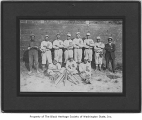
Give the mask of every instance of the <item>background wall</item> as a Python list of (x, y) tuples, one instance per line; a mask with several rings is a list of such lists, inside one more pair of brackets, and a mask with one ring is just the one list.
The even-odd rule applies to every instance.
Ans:
[(40, 44), (46, 34), (48, 34), (51, 42), (56, 39), (56, 35), (58, 32), (61, 33), (61, 37), (60, 39), (64, 41), (66, 39), (66, 35), (69, 31), (72, 35), (71, 39), (75, 38), (75, 34), (79, 31), (81, 34), (82, 39), (85, 39), (86, 35), (86, 33), (89, 31), (91, 33), (91, 37), (94, 41), (95, 43), (97, 35), (98, 36), (100, 36), (103, 42), (106, 43), (107, 43), (107, 39), (110, 35), (111, 36), (114, 38), (114, 42), (116, 45), (116, 61), (120, 63), (122, 63), (122, 21), (72, 21), (54, 20), (21, 20), (20, 23), (20, 58), (24, 57), (23, 56), (23, 53), (27, 50), (28, 44), (30, 40), (30, 35), (31, 33), (35, 34), (36, 41)]

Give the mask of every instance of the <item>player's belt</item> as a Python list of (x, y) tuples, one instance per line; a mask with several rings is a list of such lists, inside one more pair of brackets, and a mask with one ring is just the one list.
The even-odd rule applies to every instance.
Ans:
[(55, 50), (60, 50), (62, 48), (55, 48)]
[(70, 49), (66, 49), (69, 50), (73, 50), (73, 48), (68, 48)]
[(88, 49), (93, 49), (91, 48), (85, 48)]
[(65, 50), (73, 50), (73, 48), (65, 48)]

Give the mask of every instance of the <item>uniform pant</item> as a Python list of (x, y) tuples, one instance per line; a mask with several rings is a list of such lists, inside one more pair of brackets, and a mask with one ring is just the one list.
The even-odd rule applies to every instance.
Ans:
[(82, 58), (82, 49), (74, 49), (74, 60), (77, 62), (81, 62)]
[(54, 59), (58, 62), (62, 62), (62, 56), (63, 52), (62, 49), (57, 49), (59, 50), (54, 50)]
[(42, 64), (46, 64), (47, 60), (49, 62), (47, 63), (52, 63), (52, 55), (50, 50), (49, 50), (44, 53), (42, 53)]
[(89, 59), (87, 60), (92, 61), (92, 49), (85, 49), (84, 53), (85, 59)]
[(65, 58), (65, 62), (67, 62), (68, 58), (71, 58), (69, 57), (73, 58), (73, 50), (65, 50), (65, 54), (64, 52)]
[(95, 64), (98, 65), (98, 64), (102, 65), (103, 57), (103, 55), (101, 58), (100, 53), (96, 52), (95, 55)]
[(30, 49), (32, 50), (29, 50), (29, 66), (31, 71), (33, 64), (34, 63), (36, 64), (34, 64), (36, 68), (37, 70), (38, 68), (38, 51), (34, 49)]
[(83, 79), (88, 80), (85, 82), (90, 82), (91, 80), (91, 74), (86, 72), (85, 73), (81, 73), (80, 75)]

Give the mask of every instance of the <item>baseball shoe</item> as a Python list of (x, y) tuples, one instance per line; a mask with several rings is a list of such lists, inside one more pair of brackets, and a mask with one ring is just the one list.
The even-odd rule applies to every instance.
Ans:
[(32, 72), (33, 71), (29, 71), (28, 74), (31, 74)]

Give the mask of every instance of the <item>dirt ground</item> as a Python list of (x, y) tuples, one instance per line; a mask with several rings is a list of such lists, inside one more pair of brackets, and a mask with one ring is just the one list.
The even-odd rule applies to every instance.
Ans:
[(82, 81), (79, 75), (76, 75), (79, 81), (79, 84), (76, 85), (71, 82), (67, 80), (66, 81), (64, 86), (63, 82), (59, 82), (59, 84), (55, 85), (55, 83), (42, 73), (37, 74), (35, 70), (30, 76), (28, 73), (28, 71), (25, 66), (24, 63), (21, 63), (20, 68), (20, 91), (23, 92), (120, 92), (118, 93), (122, 92), (122, 71), (116, 71), (116, 73), (112, 73), (108, 71), (94, 71), (96, 70), (92, 69), (92, 75), (91, 84), (87, 84)]

